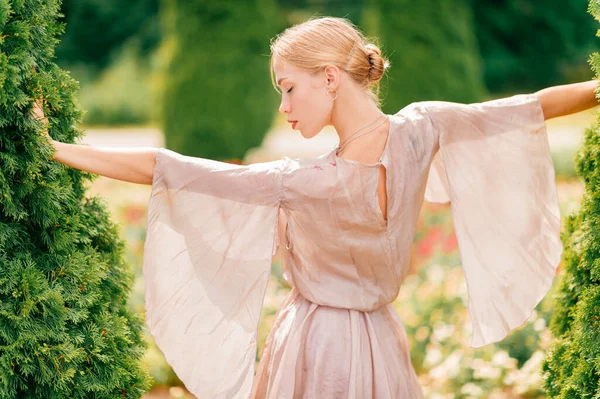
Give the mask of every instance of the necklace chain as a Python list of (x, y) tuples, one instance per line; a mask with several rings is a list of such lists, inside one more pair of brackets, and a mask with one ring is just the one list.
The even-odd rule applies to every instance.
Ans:
[(349, 137), (344, 140), (339, 142), (338, 145), (341, 146), (342, 146), (350, 139), (355, 135), (360, 132), (366, 128), (367, 128), (376, 122), (383, 114), (381, 114), (372, 122), (371, 122), (354, 133)]
[[(372, 122), (366, 126), (358, 130), (358, 131), (342, 142), (338, 143), (336, 150), (336, 155), (339, 155), (348, 144), (355, 139), (368, 133), (374, 130), (383, 124), (388, 118), (385, 114), (381, 114)], [(357, 134), (374, 123), (381, 118), (382, 115), (386, 117), (382, 121), (371, 129), (359, 134)]]

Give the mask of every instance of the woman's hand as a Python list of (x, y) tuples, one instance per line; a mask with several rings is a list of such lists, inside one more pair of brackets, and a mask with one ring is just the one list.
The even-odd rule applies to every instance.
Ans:
[(35, 105), (33, 109), (33, 114), (35, 119), (42, 121), (45, 126), (44, 131), (45, 135), (50, 141), (54, 140), (50, 137), (48, 130), (48, 126), (49, 122), (43, 111), (42, 107), (42, 103), (40, 99), (37, 99)]

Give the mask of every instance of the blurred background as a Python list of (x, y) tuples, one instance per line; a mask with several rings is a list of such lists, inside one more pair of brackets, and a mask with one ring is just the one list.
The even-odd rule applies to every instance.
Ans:
[[(269, 0), (218, 2), (194, 0), (63, 0), (62, 11), (67, 28), (56, 51), (56, 63), (80, 82), (79, 106), (86, 111), (81, 128), (86, 131), (86, 144), (121, 147), (144, 146), (167, 147), (184, 154), (241, 163), (259, 162), (288, 157), (317, 156), (334, 146), (338, 137), (329, 127), (312, 140), (304, 140), (277, 111), (279, 96), (271, 85), (268, 66), (270, 39), (289, 26), (315, 15), (347, 17), (378, 43), (393, 65), (381, 83), (384, 113), (394, 113), (413, 101), (436, 100), (478, 102), (594, 78), (587, 59), (598, 49), (597, 23), (587, 11), (588, 1), (530, 0), (371, 0)], [(479, 349), (469, 348), (470, 326), (466, 305), (467, 293), (448, 205), (425, 204), (412, 250), (411, 272), (394, 304), (404, 323), (410, 340), (412, 360), (428, 398), (543, 398), (539, 365), (551, 338), (547, 327), (552, 308), (552, 292), (540, 303), (530, 320), (500, 343)], [(103, 196), (127, 243), (127, 261), (137, 272), (137, 284), (129, 305), (137, 312), (144, 313), (144, 283), (141, 270), (149, 186), (130, 184), (102, 177), (95, 180), (89, 194)], [(547, 121), (563, 218), (578, 208), (583, 188), (574, 171), (574, 156), (584, 132), (595, 120), (596, 109)], [(150, 348), (144, 360), (156, 383), (146, 398), (191, 398), (147, 333)], [(279, 254), (275, 258), (259, 328), (259, 351), (257, 361), (277, 310), (289, 287), (282, 281)]]

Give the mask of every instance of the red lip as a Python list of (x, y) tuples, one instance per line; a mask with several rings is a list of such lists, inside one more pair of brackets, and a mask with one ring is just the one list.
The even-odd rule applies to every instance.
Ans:
[(289, 121), (287, 122), (292, 124), (292, 129), (294, 129), (298, 121), (291, 120), (287, 120)]

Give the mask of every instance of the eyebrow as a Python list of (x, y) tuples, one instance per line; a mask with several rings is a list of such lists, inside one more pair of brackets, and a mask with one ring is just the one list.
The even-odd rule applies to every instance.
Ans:
[(282, 77), (284, 78), (280, 78), (277, 82), (278, 85), (280, 85), (280, 83), (284, 80), (288, 78), (289, 77)]

